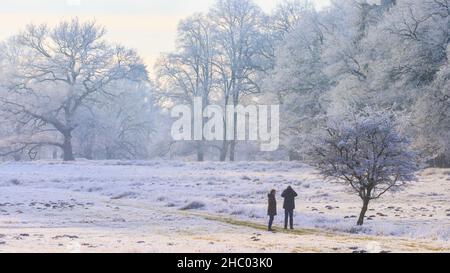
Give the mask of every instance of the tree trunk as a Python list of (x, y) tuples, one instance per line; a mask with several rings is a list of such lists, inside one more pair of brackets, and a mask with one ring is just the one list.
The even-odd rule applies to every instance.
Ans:
[(230, 149), (230, 155), (229, 157), (230, 161), (235, 161), (235, 154), (236, 140), (232, 140), (231, 142)]
[(220, 151), (220, 161), (222, 162), (226, 161), (226, 158), (228, 150), (227, 133), (227, 124), (225, 120), (224, 121), (224, 127), (223, 136), (222, 147)]
[(225, 140), (223, 140), (222, 145), (222, 149), (220, 151), (220, 161), (224, 162), (225, 161), (226, 161), (227, 152), (228, 144), (227, 146), (227, 141)]
[[(233, 130), (234, 136), (232, 141), (231, 139), (230, 148), (230, 158), (229, 156), (230, 161), (235, 161), (235, 154), (237, 135), (237, 112), (235, 112), (233, 116), (234, 121), (233, 124), (234, 132)], [(236, 108), (237, 104), (235, 101), (234, 106), (236, 110)]]
[(203, 143), (204, 142), (200, 141), (197, 146), (197, 161), (201, 162), (204, 161), (204, 156)]
[(367, 198), (363, 199), (363, 204), (358, 221), (357, 220), (357, 225), (362, 226), (364, 222), (364, 218), (367, 211), (370, 199), (371, 198)]
[(290, 151), (289, 149), (289, 161), (298, 161), (300, 160), (300, 156), (298, 152), (295, 150), (291, 149)]
[(204, 155), (203, 151), (199, 151), (201, 150), (197, 151), (197, 161), (199, 162), (203, 162), (204, 160)]
[(74, 161), (75, 159), (73, 154), (72, 143), (72, 137), (70, 132), (65, 134), (64, 134), (63, 153), (63, 160), (66, 161)]

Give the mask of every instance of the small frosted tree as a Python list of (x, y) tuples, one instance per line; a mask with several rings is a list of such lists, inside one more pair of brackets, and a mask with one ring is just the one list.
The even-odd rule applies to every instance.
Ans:
[(410, 141), (399, 132), (398, 124), (393, 114), (370, 111), (365, 111), (364, 113), (358, 114), (347, 120), (335, 120), (327, 126), (325, 136), (321, 138), (320, 144), (315, 146), (312, 152), (312, 165), (316, 166), (324, 176), (335, 178), (349, 186), (352, 192), (356, 193), (364, 202), (356, 225), (363, 225), (365, 215), (370, 201), (381, 197), (384, 193), (401, 189), (406, 183), (415, 179), (415, 173), (417, 166), (415, 154), (410, 148)]

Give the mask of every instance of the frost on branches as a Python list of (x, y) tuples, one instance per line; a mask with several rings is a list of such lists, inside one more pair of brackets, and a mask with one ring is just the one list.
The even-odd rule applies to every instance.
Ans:
[(406, 183), (415, 179), (414, 173), (417, 169), (416, 156), (410, 147), (410, 141), (398, 131), (398, 124), (394, 115), (390, 113), (383, 113), (367, 110), (362, 113), (354, 115), (348, 119), (331, 121), (326, 129), (327, 134), (314, 146), (312, 154), (312, 162), (324, 176), (336, 178), (351, 187), (352, 192), (356, 193), (364, 202), (356, 225), (363, 225), (365, 215), (370, 201), (378, 198), (388, 191), (394, 192), (402, 188)]

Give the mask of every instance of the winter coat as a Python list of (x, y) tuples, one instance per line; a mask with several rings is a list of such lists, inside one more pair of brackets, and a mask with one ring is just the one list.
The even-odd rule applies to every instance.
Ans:
[(290, 187), (289, 186), (286, 190), (285, 189), (281, 195), (284, 199), (283, 208), (287, 210), (291, 210), (295, 209), (295, 198), (297, 195), (297, 193)]
[(268, 210), (267, 214), (270, 216), (278, 215), (277, 214), (277, 206), (276, 201), (275, 194), (270, 194), (269, 192), (268, 197)]

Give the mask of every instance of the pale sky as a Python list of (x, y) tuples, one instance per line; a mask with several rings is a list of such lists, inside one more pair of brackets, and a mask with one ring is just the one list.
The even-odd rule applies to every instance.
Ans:
[[(94, 19), (100, 24), (105, 26), (108, 32), (107, 38), (122, 45), (136, 49), (145, 61), (149, 68), (152, 69), (155, 61), (162, 52), (168, 52), (174, 49), (176, 32), (178, 21), (196, 12), (206, 11), (216, 0), (38, 0), (2, 0), (0, 4), (0, 41), (19, 32), (29, 23), (46, 23), (52, 26), (61, 20), (77, 16), (82, 20), (90, 20)], [(263, 10), (270, 12), (277, 4), (278, 0), (254, 0)], [(329, 0), (312, 0), (319, 8), (328, 4)]]

